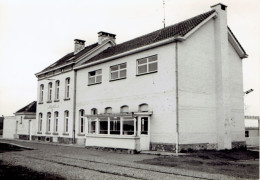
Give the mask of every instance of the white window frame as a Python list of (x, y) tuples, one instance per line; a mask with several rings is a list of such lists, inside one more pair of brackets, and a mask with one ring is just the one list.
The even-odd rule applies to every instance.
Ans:
[[(155, 55), (150, 56), (148, 57), (142, 58), (137, 60), (137, 75), (149, 74), (150, 73), (157, 72), (158, 70), (158, 56), (157, 54)], [(156, 63), (157, 65), (157, 69), (152, 71), (152, 69), (150, 72), (149, 68), (150, 63), (151, 64), (155, 64)], [(146, 66), (147, 70), (146, 72), (140, 73), (139, 72), (139, 67), (140, 67), (142, 66)], [(151, 57), (156, 57), (156, 60), (155, 61), (149, 62), (149, 58), (153, 58)], [(143, 60), (146, 59), (146, 63), (140, 64), (139, 65), (139, 61)]]
[(52, 99), (52, 82), (49, 82), (48, 85), (48, 101), (51, 101)]
[[(116, 80), (123, 79), (127, 77), (127, 63), (121, 63), (121, 64), (110, 66), (110, 78), (111, 82), (112, 80)], [(118, 77), (113, 79), (112, 77), (112, 73), (116, 73), (117, 72), (118, 73)], [(123, 70), (124, 71), (125, 69), (126, 73), (124, 77), (121, 77), (120, 74)], [(117, 67), (117, 70), (112, 70), (113, 67)], [(121, 68), (121, 65), (125, 65), (125, 67), (123, 68)]]
[(97, 115), (98, 113), (98, 112), (97, 108), (92, 108), (91, 111), (91, 115)]
[(39, 113), (39, 120), (38, 124), (39, 122), (38, 127), (38, 132), (42, 132), (42, 122), (43, 114), (41, 113)]
[[(123, 106), (121, 106), (120, 111), (122, 113), (129, 113), (129, 106), (125, 105)], [(123, 109), (127, 108), (127, 112), (123, 112), (126, 111)]]
[(69, 77), (65, 79), (65, 99), (69, 99), (70, 95), (70, 78)]
[(47, 121), (46, 126), (47, 124), (46, 128), (46, 132), (50, 132), (51, 128), (51, 114), (49, 111), (47, 114)]
[(40, 95), (39, 102), (42, 103), (43, 101), (44, 89), (44, 85), (42, 83), (40, 86)]
[[(99, 70), (92, 71), (91, 70), (88, 74), (88, 85), (98, 84), (102, 83), (102, 69), (97, 69)], [(94, 82), (92, 83), (90, 83), (90, 79), (93, 78), (94, 78)], [(97, 81), (98, 76), (99, 77), (101, 77), (100, 82)], [(91, 75), (89, 74), (94, 73), (95, 71), (95, 75)], [(96, 73), (101, 72), (98, 74)]]
[(84, 114), (85, 112), (82, 108), (79, 112), (79, 133), (83, 134), (85, 131), (85, 121)]
[(64, 132), (67, 133), (68, 133), (69, 129), (69, 111), (64, 111)]
[(112, 114), (112, 107), (106, 107), (105, 110), (105, 114)]
[(58, 131), (58, 122), (59, 116), (59, 112), (55, 111), (57, 112), (54, 112), (54, 132), (57, 133)]
[(59, 100), (59, 94), (60, 86), (60, 82), (58, 79), (55, 83), (55, 100)]

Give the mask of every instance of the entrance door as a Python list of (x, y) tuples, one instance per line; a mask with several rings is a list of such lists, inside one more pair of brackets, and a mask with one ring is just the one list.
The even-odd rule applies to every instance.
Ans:
[(150, 148), (150, 129), (149, 131), (150, 123), (150, 118), (148, 117), (139, 117), (139, 124), (138, 124), (140, 128), (139, 131), (140, 129), (140, 149), (143, 150), (149, 150)]

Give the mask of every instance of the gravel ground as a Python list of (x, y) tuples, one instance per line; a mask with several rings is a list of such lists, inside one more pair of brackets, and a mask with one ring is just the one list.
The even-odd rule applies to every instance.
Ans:
[(35, 149), (33, 150), (13, 151), (0, 153), (0, 160), (10, 165), (21, 166), (31, 169), (38, 172), (42, 172), (60, 176), (67, 179), (152, 179), (156, 180), (161, 179), (237, 179), (232, 177), (223, 175), (189, 170), (170, 167), (136, 163), (142, 161), (160, 157), (157, 155), (151, 155), (139, 154), (133, 155), (91, 150), (80, 147), (66, 146), (57, 146), (46, 143), (36, 143), (20, 141), (14, 141), (0, 140), (0, 142), (9, 142), (33, 148)]

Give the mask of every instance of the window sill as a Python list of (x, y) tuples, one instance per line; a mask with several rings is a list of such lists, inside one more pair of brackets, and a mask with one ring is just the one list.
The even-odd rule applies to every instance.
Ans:
[(51, 132), (45, 132), (45, 134), (49, 134), (50, 136)]
[(122, 77), (124, 78), (112, 79), (109, 80), (110, 82), (119, 80), (126, 79), (126, 77)]
[(159, 72), (157, 70), (155, 71), (150, 72), (139, 74), (135, 75), (137, 76), (140, 76), (154, 73), (155, 73)]
[(101, 138), (107, 138), (122, 139), (140, 139), (140, 137), (133, 135), (115, 135), (101, 134), (87, 134), (86, 137)]
[(70, 134), (66, 132), (62, 133), (62, 135), (64, 135), (68, 136)]
[(103, 82), (97, 82), (99, 83), (88, 84), (88, 86), (97, 85), (97, 84), (101, 84)]
[(66, 101), (70, 100), (70, 98), (65, 98), (64, 101)]
[(54, 102), (59, 102), (61, 100), (56, 99), (58, 100), (54, 100)]
[(53, 135), (59, 135), (59, 133), (55, 132), (53, 133), (51, 134)]
[(47, 103), (52, 103), (52, 100), (48, 100)]
[(77, 136), (85, 136), (85, 133), (78, 133)]
[(37, 132), (37, 134), (42, 134), (42, 132)]
[(38, 104), (43, 104), (43, 102), (38, 102)]

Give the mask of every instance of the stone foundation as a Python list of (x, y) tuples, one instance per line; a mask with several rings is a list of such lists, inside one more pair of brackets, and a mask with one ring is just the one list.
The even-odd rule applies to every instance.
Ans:
[(247, 141), (235, 141), (237, 142), (232, 142), (232, 149), (247, 149), (246, 142)]
[[(179, 152), (187, 152), (199, 150), (213, 150), (217, 149), (217, 144), (203, 143), (199, 143), (197, 144), (179, 144)], [(151, 143), (150, 146), (150, 150), (157, 151), (175, 152), (176, 152), (176, 146), (175, 144), (157, 143)]]
[(24, 140), (29, 140), (29, 135), (23, 135), (19, 134), (18, 137), (19, 139)]
[(76, 144), (80, 145), (84, 145), (85, 147), (86, 139), (87, 138), (76, 138)]
[(68, 144), (72, 144), (73, 142), (73, 138), (59, 137), (58, 136), (58, 141), (59, 143)]
[(120, 148), (116, 148), (100, 147), (93, 146), (89, 146), (84, 148), (92, 150), (104, 151), (113, 152), (119, 153), (130, 154), (135, 154), (139, 153), (135, 150), (125, 149)]

